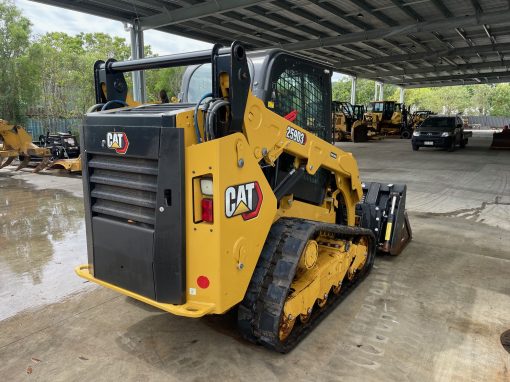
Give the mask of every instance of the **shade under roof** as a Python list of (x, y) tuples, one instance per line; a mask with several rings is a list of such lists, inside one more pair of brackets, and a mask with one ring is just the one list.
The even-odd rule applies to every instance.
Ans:
[(279, 47), (330, 62), (339, 72), (410, 88), (417, 87), (510, 82), (510, 0), (305, 0), (289, 1), (217, 0), (213, 1), (187, 0), (35, 0), (39, 2), (138, 25), (143, 29), (154, 29), (207, 42), (228, 44), (235, 39), (241, 41), (249, 48)]

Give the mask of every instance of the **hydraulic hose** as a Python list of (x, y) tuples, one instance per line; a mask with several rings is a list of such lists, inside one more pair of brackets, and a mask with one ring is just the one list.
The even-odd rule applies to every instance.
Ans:
[(208, 132), (211, 138), (213, 139), (215, 138), (213, 128), (214, 118), (216, 114), (216, 113), (221, 107), (229, 105), (229, 102), (225, 100), (217, 100), (212, 103), (209, 107), (207, 115), (207, 121), (205, 125)]
[[(212, 97), (213, 93), (208, 93), (203, 95), (197, 104), (194, 111), (194, 123), (195, 131), (197, 139), (197, 143), (201, 143), (202, 141), (199, 128), (198, 125), (198, 110), (200, 105), (206, 98), (211, 97)], [(204, 130), (204, 135), (205, 133), (205, 128)]]
[(105, 104), (104, 103), (100, 103), (92, 106), (87, 110), (87, 113), (91, 113), (95, 112), (100, 111)]
[(109, 106), (117, 103), (123, 106), (127, 106), (129, 105), (125, 102), (121, 100), (111, 100), (107, 102), (102, 106), (101, 111), (109, 110), (108, 109)]

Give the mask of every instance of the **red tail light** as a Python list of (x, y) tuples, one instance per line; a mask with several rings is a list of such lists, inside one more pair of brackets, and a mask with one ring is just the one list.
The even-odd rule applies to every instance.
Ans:
[(209, 223), (213, 223), (214, 222), (213, 209), (213, 199), (208, 198), (204, 198), (201, 202), (202, 212), (202, 220)]

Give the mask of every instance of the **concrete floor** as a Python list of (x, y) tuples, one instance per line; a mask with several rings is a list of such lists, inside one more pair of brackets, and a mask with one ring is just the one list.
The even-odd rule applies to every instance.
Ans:
[(353, 151), (359, 163), (363, 180), (408, 183), (408, 207), (415, 238), (399, 258), (379, 257), (372, 274), (289, 355), (279, 355), (242, 341), (235, 330), (235, 314), (194, 320), (169, 315), (76, 278), (71, 268), (86, 261), (82, 215), (80, 178), (16, 173), (8, 169), (0, 170), (0, 373), (4, 381), (32, 380), (43, 381), (114, 380), (135, 381), (232, 380), (261, 381), (295, 380), (355, 381), (510, 381), (510, 356), (500, 345), (500, 334), (510, 328), (510, 151), (488, 151), (488, 138), (474, 138), (466, 149), (452, 153), (431, 149), (412, 153), (409, 141), (391, 140), (361, 144), (340, 144), (345, 150)]

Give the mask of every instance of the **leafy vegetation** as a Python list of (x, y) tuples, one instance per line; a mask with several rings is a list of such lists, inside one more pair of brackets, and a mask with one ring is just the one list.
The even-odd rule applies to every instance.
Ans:
[[(498, 84), (496, 85), (476, 85), (411, 89), (405, 90), (404, 103), (416, 110), (431, 110), (437, 113), (446, 114), (481, 115), (504, 116), (510, 116), (510, 84)], [(357, 79), (357, 104), (367, 104), (373, 100), (375, 91), (375, 82), (364, 79)], [(341, 101), (350, 101), (351, 78), (345, 78), (333, 83), (333, 99)], [(395, 85), (387, 84), (384, 87), (385, 100), (399, 101), (400, 91)]]
[[(93, 66), (96, 61), (111, 58), (122, 60), (130, 59), (131, 50), (125, 39), (102, 33), (83, 33), (73, 36), (59, 32), (48, 33), (42, 36), (32, 37), (30, 21), (18, 10), (12, 0), (0, 0), (0, 68), (0, 118), (22, 124), (27, 114), (45, 118), (73, 118), (82, 116), (89, 107), (95, 103)], [(147, 98), (149, 102), (158, 101), (160, 90), (165, 89), (170, 98), (178, 93), (184, 68), (170, 68), (162, 70), (146, 72)], [(145, 46), (145, 56), (153, 56), (150, 46)], [(127, 84), (131, 85), (130, 75), (126, 75)]]
[[(356, 104), (365, 104), (365, 105), (374, 100), (375, 86), (375, 81), (364, 79), (357, 79), (357, 95)], [(351, 80), (349, 76), (339, 81), (333, 82), (332, 91), (333, 99), (339, 101), (350, 101), (351, 97), (350, 93), (351, 91)], [(385, 85), (384, 90), (385, 100), (392, 100), (396, 101), (399, 100), (399, 91), (395, 85)]]
[(35, 95), (31, 86), (26, 80), (26, 74), (34, 75), (34, 67), (32, 64), (34, 58), (30, 40), (30, 23), (10, 1), (0, 1), (0, 113), (5, 119), (18, 120), (22, 118), (27, 105), (31, 103)]
[[(125, 39), (101, 33), (81, 33), (72, 37), (65, 33), (55, 32), (35, 37), (31, 36), (31, 25), (29, 20), (21, 14), (12, 0), (0, 0), (0, 94), (0, 117), (14, 122), (22, 123), (27, 114), (47, 118), (79, 118), (95, 101), (93, 83), (93, 65), (96, 60), (105, 60), (113, 57), (119, 60), (127, 60), (130, 56), (130, 48)], [(405, 103), (415, 109), (427, 109), (440, 113), (453, 114), (510, 116), (510, 84), (505, 84), (413, 89), (405, 91)], [(169, 68), (161, 70), (146, 72), (147, 101), (151, 102), (158, 101), (160, 90), (165, 89), (169, 97), (177, 96), (184, 68)], [(373, 100), (375, 84), (373, 80), (359, 79), (357, 85), (357, 103), (366, 104)], [(333, 83), (333, 99), (343, 101), (350, 101), (351, 83), (349, 77)], [(399, 89), (393, 85), (384, 85), (385, 100), (399, 100)], [(150, 46), (145, 46), (145, 53), (148, 57), (153, 55)], [(132, 83), (128, 75), (128, 84)]]

